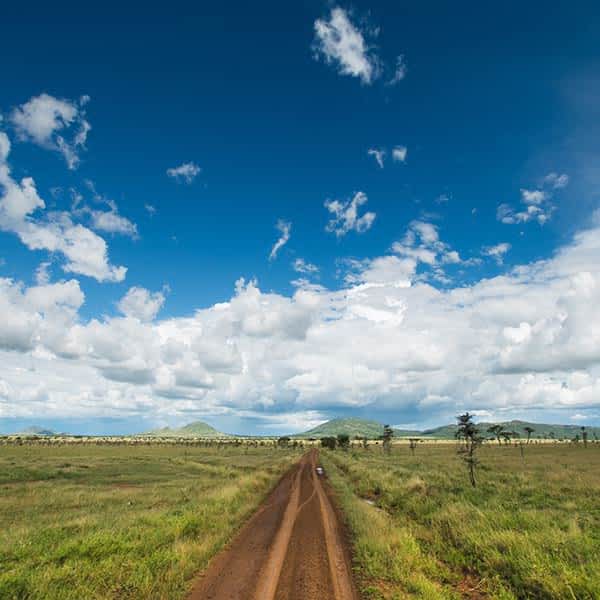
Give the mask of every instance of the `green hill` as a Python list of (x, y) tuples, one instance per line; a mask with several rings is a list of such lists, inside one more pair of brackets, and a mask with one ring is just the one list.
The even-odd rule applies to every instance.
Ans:
[[(299, 438), (317, 438), (347, 434), (351, 439), (357, 436), (372, 439), (380, 438), (383, 431), (383, 424), (376, 421), (357, 418), (335, 418), (303, 433), (292, 436)], [(581, 436), (581, 425), (559, 425), (537, 423), (515, 420), (497, 423), (485, 422), (476, 423), (484, 437), (494, 437), (486, 430), (493, 425), (501, 425), (504, 430), (517, 433), (517, 437), (527, 438), (526, 427), (530, 427), (534, 430), (530, 439), (572, 439), (577, 435)], [(408, 437), (418, 437), (432, 439), (454, 439), (457, 428), (455, 424), (451, 424), (421, 431), (415, 430), (402, 430), (394, 429), (395, 438)], [(587, 427), (588, 439), (600, 439), (600, 427)]]
[[(527, 422), (516, 420), (499, 423), (506, 431), (515, 431), (520, 437), (527, 438), (527, 433), (524, 427), (530, 427), (534, 430), (531, 435), (532, 439), (548, 439), (553, 437), (556, 439), (572, 439), (579, 434), (581, 439), (581, 425), (575, 425), (547, 424)], [(600, 427), (586, 427), (589, 439), (595, 439), (595, 435), (600, 439)], [(485, 431), (492, 423), (481, 423), (479, 428)]]
[[(333, 436), (334, 437), (340, 434), (345, 434), (349, 435), (351, 439), (357, 436), (372, 439), (376, 439), (382, 436), (383, 430), (383, 424), (375, 421), (357, 418), (335, 418), (303, 433), (295, 435), (292, 437), (313, 438), (317, 438)], [(399, 437), (417, 434), (420, 432), (398, 430), (394, 430), (394, 434)]]
[(220, 432), (209, 425), (201, 421), (197, 421), (178, 428), (174, 428), (166, 427), (146, 432), (139, 435), (153, 437), (170, 437), (193, 438), (220, 438), (231, 437), (230, 435)]
[[(517, 437), (527, 438), (526, 427), (530, 427), (534, 430), (531, 435), (531, 439), (571, 439), (578, 435), (581, 437), (581, 425), (575, 425), (547, 424), (530, 422), (518, 420), (507, 421), (495, 423), (489, 422), (478, 422), (477, 425), (481, 433), (486, 437), (493, 437), (493, 434), (487, 432), (488, 428), (494, 425), (500, 425), (505, 431), (517, 433)], [(422, 437), (441, 439), (454, 439), (457, 428), (456, 425), (447, 425), (436, 428), (422, 431)], [(588, 437), (590, 439), (600, 438), (600, 427), (587, 427)]]

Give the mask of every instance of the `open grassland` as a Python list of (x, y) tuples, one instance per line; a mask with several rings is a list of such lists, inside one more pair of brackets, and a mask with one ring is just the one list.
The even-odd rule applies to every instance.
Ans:
[(481, 466), (478, 470), (478, 487), (471, 488), (464, 464), (457, 455), (455, 444), (440, 445), (419, 444), (413, 455), (407, 446), (394, 447), (389, 457), (377, 446), (366, 450), (322, 451), (322, 459), (347, 517), (354, 544), (355, 564), (364, 597), (374, 599), (424, 598), (429, 599), (471, 598), (518, 599), (560, 599), (579, 600), (600, 598), (600, 445), (525, 445), (523, 459), (518, 447), (487, 444), (479, 450)]
[(185, 597), (191, 579), (232, 536), (299, 453), (286, 449), (225, 446), (219, 449), (163, 445), (142, 447), (85, 445), (50, 447), (32, 445), (0, 447), (0, 599), (11, 599), (173, 599)]

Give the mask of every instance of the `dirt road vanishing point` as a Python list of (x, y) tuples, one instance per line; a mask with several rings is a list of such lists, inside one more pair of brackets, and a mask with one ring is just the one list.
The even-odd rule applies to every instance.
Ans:
[(265, 501), (224, 551), (214, 558), (207, 571), (196, 583), (187, 600), (358, 600), (351, 573), (350, 554), (344, 540), (341, 527), (327, 488), (316, 473), (317, 451), (313, 450), (305, 455), (281, 480)]

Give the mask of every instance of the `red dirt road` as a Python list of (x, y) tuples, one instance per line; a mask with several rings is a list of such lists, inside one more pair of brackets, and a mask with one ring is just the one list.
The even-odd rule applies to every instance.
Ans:
[(351, 574), (350, 557), (339, 522), (327, 489), (316, 474), (317, 452), (313, 450), (304, 456), (282, 479), (267, 499), (243, 528), (225, 551), (215, 557), (205, 574), (197, 582), (187, 600), (358, 600)]

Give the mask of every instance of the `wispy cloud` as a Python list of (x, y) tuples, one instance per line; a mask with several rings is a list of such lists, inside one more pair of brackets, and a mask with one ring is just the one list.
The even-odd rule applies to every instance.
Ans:
[(51, 265), (51, 261), (43, 261), (36, 270), (35, 275), (35, 281), (38, 286), (44, 286), (49, 284), (50, 280), (50, 276), (49, 269)]
[(333, 216), (326, 226), (326, 231), (335, 233), (337, 237), (345, 236), (349, 231), (354, 231), (358, 233), (362, 233), (370, 229), (376, 217), (375, 212), (366, 212), (359, 217), (359, 207), (367, 203), (368, 199), (365, 193), (358, 191), (351, 200), (346, 201), (334, 200), (327, 200), (324, 205)]
[(114, 233), (128, 236), (134, 238), (138, 237), (137, 225), (125, 217), (119, 214), (116, 208), (108, 211), (94, 210), (90, 211), (92, 221), (91, 225), (93, 229), (110, 233)]
[(382, 170), (384, 167), (384, 163), (385, 151), (384, 149), (370, 148), (367, 152), (368, 155), (374, 157), (377, 163)]
[(404, 237), (392, 245), (392, 250), (401, 260), (401, 267), (411, 274), (415, 273), (419, 264), (429, 270), (418, 274), (417, 278), (421, 280), (428, 280), (432, 279), (447, 285), (453, 281), (446, 273), (446, 266), (459, 265), (465, 267), (479, 264), (481, 260), (471, 258), (464, 260), (459, 253), (448, 244), (440, 239), (438, 225), (422, 220), (414, 220), (409, 225)]
[(407, 66), (405, 60), (404, 55), (400, 55), (397, 57), (395, 71), (393, 77), (388, 81), (388, 85), (392, 86), (396, 85), (400, 82), (406, 77), (407, 71)]
[(511, 244), (507, 243), (501, 243), (491, 246), (487, 246), (482, 249), (482, 255), (493, 258), (497, 262), (498, 266), (503, 264), (505, 254), (511, 249)]
[(548, 194), (542, 190), (535, 190), (521, 189), (521, 195), (522, 201), (526, 204), (530, 204), (539, 205), (549, 198)]
[(193, 162), (187, 162), (175, 167), (167, 169), (166, 173), (170, 177), (174, 179), (178, 182), (184, 182), (190, 185), (201, 171), (201, 168)]
[(567, 186), (570, 180), (568, 174), (559, 174), (555, 172), (552, 172), (544, 177), (543, 182), (548, 185), (554, 189), (559, 189), (563, 188)]
[(84, 197), (77, 189), (73, 188), (68, 189), (72, 198), (71, 215), (75, 217), (89, 217), (91, 228), (95, 230), (109, 233), (125, 235), (134, 238), (138, 237), (137, 225), (127, 218), (120, 214), (117, 204), (114, 200), (98, 192), (95, 182), (89, 178), (83, 181), (91, 193), (94, 205), (101, 204), (106, 206), (109, 210), (101, 210), (97, 208), (93, 208), (86, 204)]
[(358, 78), (364, 85), (370, 85), (379, 79), (383, 79), (386, 86), (391, 87), (395, 86), (405, 78), (407, 73), (407, 67), (404, 55), (398, 55), (393, 65), (387, 65), (378, 54), (374, 41), (379, 34), (380, 28), (366, 25), (364, 20), (359, 24), (351, 18), (353, 14), (342, 8), (338, 6), (331, 9), (329, 16), (318, 19), (314, 22), (314, 38), (312, 46), (315, 59), (322, 59), (326, 64), (335, 66), (340, 74)]
[(497, 219), (504, 224), (517, 224), (526, 223), (532, 221), (537, 221), (540, 225), (544, 225), (549, 220), (554, 209), (551, 205), (542, 209), (540, 206), (532, 205), (527, 206), (524, 210), (516, 211), (509, 205), (505, 203), (498, 206), (497, 213)]
[(538, 188), (534, 189), (521, 188), (520, 192), (521, 196), (521, 201), (524, 206), (521, 210), (514, 209), (510, 204), (504, 203), (498, 206), (497, 213), (497, 219), (504, 224), (517, 224), (526, 223), (532, 221), (537, 221), (540, 225), (544, 225), (551, 217), (556, 208), (552, 201), (554, 192), (567, 186), (569, 182), (569, 177), (565, 174), (550, 173), (542, 179), (542, 189)]
[(364, 84), (370, 84), (379, 74), (378, 58), (371, 50), (362, 31), (352, 23), (347, 12), (338, 6), (331, 10), (329, 18), (317, 19), (314, 24), (315, 39), (313, 45), (316, 57), (322, 57), (326, 63), (336, 65), (341, 74), (359, 78)]
[(280, 233), (280, 237), (276, 241), (273, 246), (269, 255), (269, 260), (272, 261), (276, 258), (281, 248), (289, 241), (291, 234), (291, 223), (280, 219), (276, 224), (276, 228)]
[[(387, 153), (386, 148), (380, 148), (372, 147), (367, 150), (367, 154), (374, 157), (379, 167), (382, 169), (384, 168), (385, 157)], [(398, 162), (405, 163), (407, 156), (407, 147), (402, 145), (398, 145), (393, 147), (391, 152), (393, 161)]]
[(394, 161), (405, 163), (407, 156), (407, 146), (399, 145), (394, 147), (392, 151), (392, 157)]
[(297, 258), (293, 263), (293, 267), (296, 272), (304, 274), (315, 274), (319, 272), (319, 268), (315, 265), (309, 262), (302, 258)]

